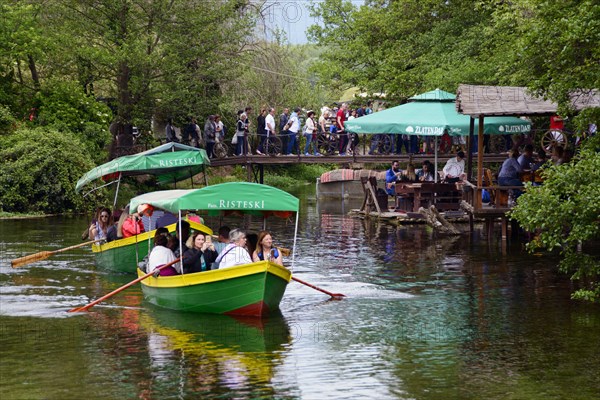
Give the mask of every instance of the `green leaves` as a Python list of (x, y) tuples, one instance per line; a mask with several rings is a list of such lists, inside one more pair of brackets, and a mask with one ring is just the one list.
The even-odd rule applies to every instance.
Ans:
[(569, 92), (575, 89), (591, 89), (600, 87), (600, 4), (591, 0), (550, 1), (538, 0), (519, 0), (504, 2), (414, 0), (394, 1), (373, 0), (358, 8), (343, 0), (324, 0), (313, 7), (313, 15), (320, 17), (324, 23), (310, 27), (308, 36), (314, 42), (328, 50), (316, 68), (325, 82), (335, 81), (342, 88), (357, 86), (372, 92), (386, 92), (388, 99), (397, 100), (437, 87), (454, 92), (459, 83), (528, 86), (566, 106)]
[(527, 245), (530, 252), (539, 249), (553, 250), (559, 248), (563, 256), (560, 266), (563, 271), (573, 273), (573, 279), (582, 280), (583, 289), (574, 294), (579, 298), (596, 298), (600, 295), (598, 283), (600, 275), (600, 258), (594, 249), (600, 239), (600, 154), (597, 150), (600, 145), (600, 137), (596, 136), (585, 141), (579, 155), (571, 163), (547, 168), (544, 174), (544, 184), (539, 187), (527, 186), (528, 190), (518, 200), (517, 206), (512, 210), (511, 217), (517, 220), (523, 228), (536, 234), (535, 239)]
[(68, 131), (60, 132), (55, 130), (38, 128), (34, 129), (21, 128), (9, 135), (0, 137), (0, 158), (2, 162), (0, 170), (0, 210), (11, 212), (21, 212), (40, 211), (46, 213), (59, 213), (71, 210), (81, 210), (83, 206), (83, 197), (74, 190), (74, 183), (81, 175), (94, 166), (87, 152), (77, 138)]

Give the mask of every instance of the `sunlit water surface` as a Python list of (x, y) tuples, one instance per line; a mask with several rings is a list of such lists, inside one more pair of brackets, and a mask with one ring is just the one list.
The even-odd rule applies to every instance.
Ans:
[[(281, 315), (264, 320), (238, 320), (223, 316), (185, 314), (161, 310), (144, 302), (139, 286), (134, 286), (83, 314), (66, 314), (66, 310), (93, 300), (128, 282), (133, 276), (108, 274), (95, 268), (90, 248), (77, 249), (19, 269), (11, 269), (9, 260), (38, 251), (59, 249), (77, 243), (88, 222), (85, 217), (59, 217), (24, 220), (0, 221), (0, 400), (18, 399), (229, 398), (345, 399), (600, 399), (600, 307), (570, 301), (571, 282), (556, 271), (557, 256), (527, 255), (515, 240), (504, 256), (498, 242), (488, 243), (479, 233), (457, 237), (438, 237), (425, 226), (396, 226), (348, 217), (346, 212), (361, 205), (346, 201), (315, 202), (312, 188), (301, 192), (301, 220), (293, 270), (296, 277), (346, 297), (339, 301), (292, 281), (281, 304)], [(270, 227), (278, 244), (292, 248), (293, 222), (270, 221)], [(238, 221), (206, 220), (215, 229), (222, 222), (234, 226)], [(251, 221), (250, 230), (260, 230), (260, 221)]]

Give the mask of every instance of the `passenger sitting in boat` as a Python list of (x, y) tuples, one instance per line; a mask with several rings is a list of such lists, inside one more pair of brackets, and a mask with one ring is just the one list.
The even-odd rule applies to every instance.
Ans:
[[(143, 224), (139, 215), (137, 212), (129, 214), (129, 207), (126, 207), (123, 214), (126, 214), (121, 227), (122, 237), (125, 238), (129, 237), (145, 232)], [(123, 215), (120, 217), (123, 218)]]
[(258, 240), (256, 249), (253, 253), (252, 257), (254, 262), (256, 262), (264, 260), (271, 261), (279, 265), (283, 265), (281, 252), (277, 247), (273, 247), (273, 242), (272, 235), (267, 231), (261, 231), (258, 236)]
[(183, 254), (183, 269), (184, 273), (190, 273), (206, 271), (211, 269), (211, 264), (214, 262), (218, 255), (212, 242), (207, 241), (205, 233), (197, 232), (192, 237), (192, 246)]
[(216, 251), (220, 254), (222, 250), (226, 247), (229, 242), (229, 236), (231, 229), (227, 226), (223, 226), (219, 228), (218, 233), (217, 242), (213, 243)]
[[(142, 271), (147, 272), (148, 272), (147, 265), (148, 267), (149, 254), (146, 254), (144, 258), (140, 261), (138, 262), (138, 266)], [(155, 233), (155, 236), (162, 234), (167, 237), (169, 242), (171, 242), (170, 241), (172, 237), (170, 236), (167, 228), (161, 227), (163, 228), (158, 228)], [(170, 248), (169, 244), (168, 243), (166, 247)]]
[[(228, 226), (223, 226), (219, 228), (218, 233), (217, 241), (213, 243), (214, 246), (217, 253), (220, 254), (229, 242), (229, 234), (231, 230)], [(214, 261), (211, 269), (218, 269), (220, 264)]]
[(94, 240), (107, 240), (107, 236), (109, 228), (112, 224), (111, 212), (107, 207), (102, 207), (97, 212), (95, 221), (94, 221), (89, 228), (89, 237)]
[(257, 246), (258, 240), (258, 235), (254, 233), (248, 233), (247, 236), (246, 246), (245, 246), (249, 254), (252, 255), (254, 252)]
[[(168, 232), (161, 231), (157, 231), (154, 237), (154, 244), (155, 246), (152, 250), (149, 256), (148, 261), (147, 271), (152, 272), (156, 270), (156, 268), (174, 261), (176, 258), (172, 250), (167, 247), (168, 239)], [(161, 270), (159, 276), (169, 276), (181, 274), (179, 262), (172, 265)]]
[[(174, 238), (176, 242), (175, 248), (173, 250), (176, 257), (180, 257), (181, 254), (185, 254), (185, 252), (189, 249), (186, 243), (188, 241), (190, 234), (190, 223), (182, 219), (181, 223), (181, 234), (180, 231), (180, 224), (177, 222), (177, 232)], [(179, 248), (180, 239), (181, 237), (182, 252)]]
[(230, 242), (216, 259), (219, 264), (220, 269), (244, 264), (253, 263), (250, 255), (244, 246), (246, 242), (246, 236), (245, 232), (239, 229), (235, 229), (231, 231), (229, 236)]

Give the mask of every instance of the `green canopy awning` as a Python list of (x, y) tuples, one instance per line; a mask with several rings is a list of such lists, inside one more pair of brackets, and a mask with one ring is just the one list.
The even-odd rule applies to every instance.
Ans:
[(272, 214), (286, 217), (286, 213), (279, 214), (278, 212), (297, 212), (299, 208), (299, 200), (285, 191), (266, 185), (242, 182), (231, 182), (197, 189), (185, 190), (167, 190), (148, 193), (133, 198), (130, 203), (131, 209), (135, 209), (142, 204), (149, 204), (154, 207), (176, 213), (182, 210), (207, 210), (210, 215), (218, 215), (234, 211), (246, 214), (267, 216)]
[(81, 177), (76, 184), (76, 191), (80, 191), (87, 184), (98, 179), (108, 180), (117, 178), (120, 176), (155, 175), (159, 184), (172, 183), (189, 178), (203, 171), (206, 165), (210, 165), (210, 161), (205, 150), (172, 142), (157, 147), (137, 154), (121, 157), (92, 169)]
[[(446, 130), (451, 136), (461, 136), (468, 135), (470, 120), (469, 116), (458, 113), (455, 108), (455, 95), (451, 93), (437, 89), (411, 98), (411, 102), (348, 121), (345, 124), (346, 131), (362, 134), (400, 134), (434, 136), (442, 136)], [(490, 117), (484, 119), (484, 134), (503, 134), (526, 133), (532, 128), (530, 122), (514, 117)], [(478, 128), (478, 121), (475, 119), (475, 134)]]

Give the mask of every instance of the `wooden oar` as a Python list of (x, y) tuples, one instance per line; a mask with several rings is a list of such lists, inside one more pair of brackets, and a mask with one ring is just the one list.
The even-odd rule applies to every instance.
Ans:
[(339, 293), (332, 293), (323, 289), (308, 283), (297, 278), (293, 276), (292, 275), (292, 279), (295, 281), (307, 286), (324, 293), (330, 296), (334, 299), (340, 299), (343, 297), (347, 297), (343, 294)]
[(77, 312), (86, 311), (90, 308), (99, 303), (128, 288), (136, 283), (141, 281), (149, 277), (154, 274), (157, 270), (161, 270), (170, 266), (180, 261), (180, 258), (179, 258), (171, 262), (156, 268), (152, 271), (122, 286), (94, 301), (84, 306), (74, 308), (67, 311), (70, 312)]
[(57, 250), (53, 251), (44, 251), (36, 253), (26, 256), (15, 259), (11, 261), (11, 266), (14, 268), (20, 267), (27, 264), (39, 261), (46, 259), (55, 254), (69, 250), (85, 246), (102, 240), (94, 240), (71, 246)]

